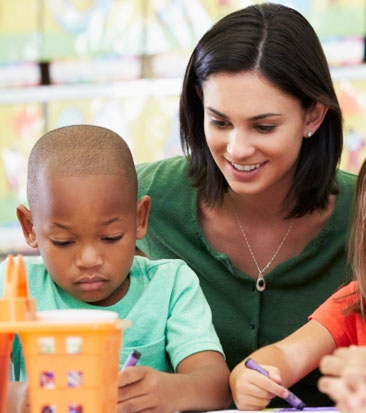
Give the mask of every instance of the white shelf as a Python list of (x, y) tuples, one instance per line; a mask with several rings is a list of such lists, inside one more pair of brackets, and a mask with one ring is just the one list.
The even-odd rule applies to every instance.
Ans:
[(0, 104), (29, 103), (42, 103), (61, 100), (86, 99), (95, 98), (112, 98), (139, 96), (176, 96), (180, 94), (182, 85), (182, 79), (139, 79), (135, 80), (111, 83), (90, 84), (74, 85), (76, 84), (64, 85), (40, 86), (25, 88), (4, 89), (0, 91)]
[(359, 65), (344, 66), (334, 67), (330, 68), (330, 70), (333, 81), (348, 80), (366, 80), (366, 64), (361, 64)]
[[(170, 79), (140, 79), (110, 83), (57, 85), (2, 89), (0, 92), (0, 104), (31, 103), (44, 103), (53, 101), (66, 100), (98, 98), (108, 98), (110, 99), (122, 97), (149, 96), (176, 96), (180, 94), (183, 80), (180, 78), (174, 78)], [(366, 80), (366, 64), (349, 66), (333, 67), (330, 70), (333, 81), (352, 80)]]

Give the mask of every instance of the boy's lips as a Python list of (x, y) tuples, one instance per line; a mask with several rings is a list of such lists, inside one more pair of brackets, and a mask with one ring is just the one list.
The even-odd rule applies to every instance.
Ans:
[(94, 277), (82, 277), (77, 280), (76, 283), (79, 287), (81, 289), (85, 291), (92, 291), (99, 290), (107, 281), (105, 278), (97, 276), (92, 276)]

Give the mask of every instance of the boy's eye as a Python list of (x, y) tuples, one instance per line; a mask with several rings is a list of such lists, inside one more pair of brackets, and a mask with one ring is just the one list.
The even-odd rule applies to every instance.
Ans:
[(115, 242), (120, 241), (118, 240), (122, 239), (122, 235), (118, 235), (116, 236), (106, 237), (102, 237), (102, 240), (108, 242), (112, 243)]
[(74, 242), (72, 241), (68, 241), (70, 240), (63, 241), (55, 240), (51, 239), (51, 241), (55, 246), (59, 246), (63, 247), (71, 245)]

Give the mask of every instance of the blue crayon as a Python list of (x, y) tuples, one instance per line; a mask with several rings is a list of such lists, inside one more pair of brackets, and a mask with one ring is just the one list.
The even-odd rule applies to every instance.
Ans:
[[(305, 409), (306, 405), (306, 404), (293, 393), (289, 390), (289, 395), (285, 399), (290, 405), (299, 410)], [(259, 365), (253, 360), (249, 358), (245, 361), (245, 366), (250, 369), (254, 370), (263, 375), (264, 375), (269, 378), (269, 373)]]
[(136, 350), (133, 350), (128, 357), (125, 362), (122, 368), (122, 370), (126, 368), (127, 367), (131, 367), (136, 365), (139, 360), (141, 356), (141, 353)]

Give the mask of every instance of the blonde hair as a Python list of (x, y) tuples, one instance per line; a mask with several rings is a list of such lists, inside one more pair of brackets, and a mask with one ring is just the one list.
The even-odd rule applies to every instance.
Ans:
[(356, 292), (359, 296), (359, 298), (353, 309), (364, 317), (366, 293), (366, 160), (365, 160), (360, 170), (357, 180), (355, 198), (354, 212), (350, 237), (348, 253), (348, 258), (355, 277), (358, 283), (358, 291)]
[[(132, 195), (137, 198), (137, 177), (132, 155), (125, 141), (116, 133), (106, 128), (90, 125), (73, 125), (52, 130), (41, 137), (34, 146), (31, 152), (28, 163), (27, 196), (30, 208), (34, 208), (38, 199), (39, 183), (42, 177), (53, 178), (69, 176), (98, 175), (121, 175), (125, 177)], [(126, 190), (121, 187), (121, 191)]]

